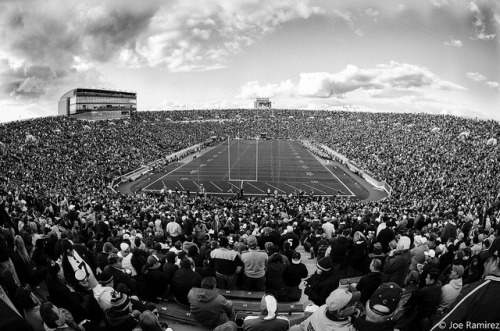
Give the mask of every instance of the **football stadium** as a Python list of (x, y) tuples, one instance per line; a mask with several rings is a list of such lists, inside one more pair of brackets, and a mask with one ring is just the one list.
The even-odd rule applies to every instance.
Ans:
[[(482, 279), (481, 254), (498, 248), (499, 174), (497, 138), (499, 123), (448, 116), (383, 114), (276, 109), (270, 110), (233, 109), (225, 110), (191, 110), (167, 112), (132, 112), (130, 118), (87, 122), (69, 115), (9, 123), (0, 127), (2, 142), (2, 201), (3, 247), (8, 247), (9, 236), (18, 251), (33, 251), (28, 261), (35, 268), (23, 273), (25, 264), (15, 255), (4, 264), (4, 275), (14, 283), (2, 283), (3, 290), (31, 294), (38, 306), (47, 303), (67, 308), (74, 316), (106, 328), (108, 315), (118, 301), (138, 310), (158, 312), (155, 320), (176, 330), (208, 330), (195, 316), (189, 293), (195, 288), (232, 301), (231, 318), (237, 328), (261, 313), (261, 298), (271, 295), (286, 325), (299, 327), (317, 306), (321, 306), (337, 288), (352, 287), (370, 272), (390, 275), (392, 254), (411, 254), (406, 238), (415, 232), (413, 250), (422, 249), (424, 266), (455, 255), (453, 237), (463, 238), (455, 243), (460, 256), (479, 261), (475, 270), (456, 267), (466, 283)], [(397, 287), (398, 304), (393, 308), (394, 324), (405, 328), (414, 320), (415, 303), (409, 299), (418, 291), (418, 275), (410, 269), (390, 283)], [(267, 258), (262, 284), (250, 284), (245, 273), (235, 273), (229, 285), (225, 268), (243, 269), (249, 252), (262, 252)], [(307, 282), (292, 282), (287, 276), (297, 265), (304, 265)], [(83, 259), (85, 268), (71, 266), (75, 253)], [(108, 299), (84, 297), (108, 289)], [(468, 228), (472, 238), (468, 245), (461, 233)], [(70, 287), (83, 292), (70, 301)], [(32, 286), (16, 290), (15, 280)], [(331, 275), (320, 280), (316, 269)], [(60, 273), (66, 277), (67, 286), (57, 277)], [(364, 308), (358, 304), (351, 307), (359, 313)], [(373, 260), (386, 262), (373, 267)], [(225, 251), (235, 255), (228, 261)], [(430, 276), (440, 276), (429, 268)], [(16, 294), (10, 302), (20, 302)], [(108, 301), (109, 309), (99, 308)]]
[(500, 0), (357, 1), (289, 0), (130, 1), (25, 0), (0, 2), (0, 331), (397, 331), (500, 330), (500, 64)]

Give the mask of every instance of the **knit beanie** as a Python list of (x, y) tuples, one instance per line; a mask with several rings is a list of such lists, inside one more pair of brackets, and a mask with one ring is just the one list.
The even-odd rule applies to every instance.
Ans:
[(333, 265), (332, 261), (330, 257), (324, 257), (317, 262), (317, 268), (323, 271), (329, 271), (331, 270)]
[(113, 306), (116, 311), (123, 311), (127, 309), (129, 307), (130, 301), (127, 295), (120, 292), (115, 291), (111, 293), (112, 298), (111, 301), (111, 305)]

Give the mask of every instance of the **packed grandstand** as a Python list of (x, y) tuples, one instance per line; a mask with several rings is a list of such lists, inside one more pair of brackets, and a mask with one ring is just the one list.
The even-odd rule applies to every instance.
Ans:
[[(153, 330), (170, 329), (265, 330), (271, 328), (273, 297), (280, 303), (309, 298), (314, 311), (297, 317), (290, 313), (283, 330), (324, 330), (316, 325), (353, 330), (406, 330), (453, 329), (468, 322), (486, 330), (500, 322), (500, 311), (494, 299), (500, 294), (500, 221), (500, 174), (499, 123), (444, 115), (281, 110), (229, 110), (189, 110), (165, 112), (133, 112), (130, 118), (111, 121), (84, 121), (61, 116), (0, 124), (0, 222), (3, 230), (0, 239), (1, 330), (33, 330), (56, 329), (61, 321), (67, 330)], [(264, 135), (269, 139), (304, 140), (331, 148), (391, 187), (391, 194), (382, 201), (360, 201), (342, 197), (297, 196), (221, 197), (182, 192), (123, 195), (112, 189), (117, 178), (134, 171), (168, 156), (216, 136), (252, 139)], [(198, 288), (210, 290), (212, 276), (218, 289), (254, 291), (263, 295), (266, 310), (261, 320), (269, 324), (258, 325), (250, 317), (237, 319), (237, 304), (226, 312), (227, 318), (206, 322), (198, 315), (179, 324), (165, 312), (175, 306), (193, 313), (199, 303), (191, 297)], [(315, 272), (289, 279), (298, 272), (295, 266), (310, 258), (317, 264)], [(252, 251), (264, 252), (265, 262), (258, 271), (245, 262)], [(344, 279), (356, 279), (347, 294), (335, 292)], [(334, 155), (318, 151), (321, 157), (342, 163)], [(347, 315), (345, 307), (356, 298), (358, 304)], [(296, 288), (301, 293), (290, 298)], [(392, 306), (386, 300), (397, 300)]]

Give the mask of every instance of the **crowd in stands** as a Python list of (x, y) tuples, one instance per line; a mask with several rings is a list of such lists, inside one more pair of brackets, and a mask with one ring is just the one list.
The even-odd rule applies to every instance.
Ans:
[[(128, 120), (86, 122), (64, 117), (45, 118), (0, 125), (0, 329), (33, 330), (164, 330), (168, 328), (158, 316), (158, 305), (163, 299), (188, 308), (202, 325), (217, 330), (235, 330), (233, 303), (216, 293), (216, 288), (264, 292), (261, 318), (244, 320), (244, 330), (287, 330), (290, 326), (276, 309), (276, 302), (298, 301), (304, 293), (311, 301), (312, 315), (291, 329), (300, 330), (407, 330), (451, 329), (454, 323), (500, 323), (500, 311), (495, 301), (500, 293), (500, 149), (490, 141), (500, 134), (500, 123), (448, 116), (288, 110), (273, 110), (271, 116), (260, 110), (240, 110), (137, 112)], [(297, 139), (326, 145), (391, 185), (393, 193), (382, 201), (360, 201), (343, 197), (298, 196), (236, 197), (155, 193), (119, 194), (108, 187), (113, 178), (215, 136), (253, 138), (264, 132), (270, 137)], [(42, 283), (46, 285), (49, 300), (41, 303), (33, 291)], [(339, 288), (340, 279), (362, 277), (347, 290)], [(406, 309), (394, 320), (404, 293), (411, 293)], [(315, 259), (316, 272), (309, 274), (302, 260)], [(296, 251), (300, 245), (307, 253)]]

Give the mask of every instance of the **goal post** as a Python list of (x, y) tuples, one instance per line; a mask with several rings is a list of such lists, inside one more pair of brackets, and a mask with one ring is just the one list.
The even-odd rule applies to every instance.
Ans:
[[(228, 175), (228, 181), (245, 181), (256, 182), (258, 181), (259, 159), (259, 140), (248, 140), (236, 139), (232, 140), (228, 136), (227, 143)], [(242, 169), (248, 169), (248, 164), (255, 164), (254, 171), (248, 172), (248, 170), (242, 171)]]

